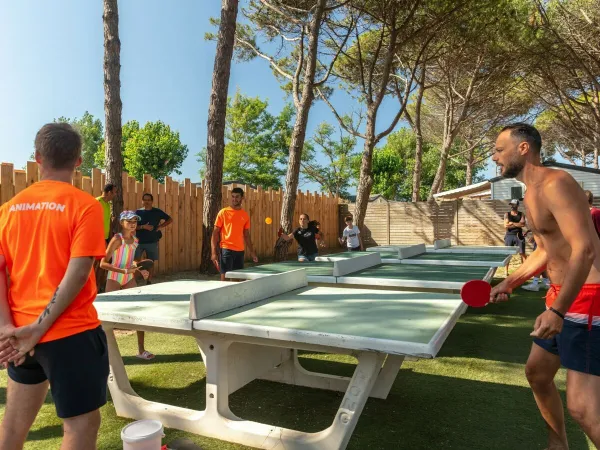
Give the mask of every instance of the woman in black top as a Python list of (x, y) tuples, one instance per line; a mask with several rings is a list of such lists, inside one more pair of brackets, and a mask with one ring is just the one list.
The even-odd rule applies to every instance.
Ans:
[(310, 221), (308, 214), (301, 214), (299, 220), (300, 226), (290, 234), (281, 234), (280, 237), (287, 241), (294, 239), (298, 242), (298, 261), (303, 262), (314, 261), (318, 254), (318, 249), (316, 239), (321, 240), (323, 235), (318, 228), (318, 222), (314, 221)]

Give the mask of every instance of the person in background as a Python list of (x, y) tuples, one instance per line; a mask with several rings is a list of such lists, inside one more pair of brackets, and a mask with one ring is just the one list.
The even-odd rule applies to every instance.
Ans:
[[(170, 225), (173, 220), (169, 215), (160, 209), (153, 207), (153, 194), (146, 193), (142, 195), (143, 208), (136, 210), (135, 214), (140, 217), (137, 227), (136, 236), (139, 242), (136, 249), (135, 260), (140, 261), (145, 253), (146, 258), (155, 262), (159, 259), (159, 241), (162, 237), (161, 229)], [(154, 272), (154, 266), (149, 269), (149, 276), (146, 283), (150, 285)]]
[[(539, 287), (540, 276), (534, 276), (532, 282), (526, 285), (522, 285), (522, 289), (535, 292), (539, 291)], [(534, 234), (529, 230), (523, 234), (528, 243), (532, 244), (534, 252), (537, 248), (537, 245)], [(550, 289), (550, 283), (547, 272), (543, 271), (540, 275), (541, 276), (542, 286), (545, 289)]]
[[(504, 241), (506, 246), (518, 246), (522, 264), (526, 260), (525, 247), (525, 240), (523, 232), (523, 227), (525, 227), (525, 215), (518, 210), (519, 206), (519, 201), (513, 198), (510, 202), (511, 210), (504, 215), (504, 224), (506, 231)], [(508, 272), (509, 264), (506, 267), (506, 274), (508, 277)]]
[(323, 234), (317, 227), (315, 221), (311, 222), (308, 215), (304, 213), (299, 216), (299, 222), (300, 226), (290, 234), (285, 234), (281, 228), (278, 233), (278, 237), (279, 237), (286, 241), (293, 239), (297, 240), (298, 246), (297, 254), (299, 262), (309, 262), (314, 261), (318, 255), (318, 241), (323, 239)]
[(593, 206), (593, 202), (594, 198), (592, 192), (586, 189), (585, 193), (587, 198), (590, 211), (594, 225), (594, 226), (599, 237), (600, 237), (600, 209), (596, 208)]
[(226, 272), (244, 268), (245, 249), (247, 248), (252, 258), (253, 262), (258, 262), (252, 243), (250, 235), (250, 218), (247, 212), (241, 208), (244, 197), (244, 191), (240, 188), (233, 188), (230, 198), (230, 206), (220, 210), (217, 216), (211, 240), (211, 259), (219, 271), (221, 280), (224, 281)]
[(353, 225), (353, 217), (349, 215), (345, 217), (346, 228), (343, 230), (343, 234), (339, 241), (341, 245), (346, 244), (348, 251), (363, 251), (364, 247), (360, 235), (360, 229)]
[(102, 207), (103, 213), (104, 237), (107, 246), (110, 240), (111, 216), (111, 204), (117, 192), (113, 184), (109, 184), (104, 185), (103, 191), (103, 195), (96, 198), (100, 203)]
[[(102, 268), (108, 272), (106, 283), (105, 293), (136, 287), (137, 283), (135, 278), (135, 274), (138, 270), (146, 280), (149, 276), (149, 272), (145, 270), (140, 270), (134, 259), (138, 245), (138, 239), (135, 234), (140, 217), (132, 211), (123, 211), (120, 215), (119, 219), (121, 226), (121, 232), (116, 234), (109, 243), (106, 253), (100, 264)], [(144, 344), (144, 331), (137, 331), (138, 347), (138, 358), (146, 360), (152, 360), (155, 356), (146, 350)]]
[[(103, 195), (96, 198), (102, 207), (103, 213), (104, 236), (105, 242), (105, 246), (107, 246), (110, 240), (111, 224), (111, 205), (112, 201), (116, 195), (116, 189), (113, 184), (109, 183), (103, 187)], [(95, 272), (98, 290), (99, 292), (103, 292), (106, 281), (106, 271), (102, 270), (100, 267), (99, 261), (96, 261), (94, 265)]]

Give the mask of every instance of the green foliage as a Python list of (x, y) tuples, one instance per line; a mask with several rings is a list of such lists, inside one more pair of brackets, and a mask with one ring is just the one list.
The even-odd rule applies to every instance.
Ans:
[[(374, 181), (372, 193), (383, 195), (386, 199), (400, 201), (411, 201), (412, 193), (412, 177), (415, 161), (414, 156), (416, 141), (414, 134), (410, 129), (404, 128), (389, 135), (385, 145), (374, 150), (373, 157), (373, 173)], [(421, 178), (420, 200), (426, 201), (439, 163), (439, 147), (426, 141), (423, 146), (423, 152)], [(444, 188), (449, 190), (460, 187), (465, 185), (466, 170), (465, 165), (449, 159), (446, 169)], [(356, 175), (359, 171), (361, 161), (359, 156), (354, 158), (353, 166)], [(476, 174), (483, 169), (478, 166), (475, 170), (474, 182), (480, 181)]]
[(91, 171), (94, 167), (98, 167), (95, 160), (95, 155), (104, 142), (104, 133), (102, 123), (100, 119), (96, 119), (87, 110), (81, 118), (70, 119), (62, 116), (54, 120), (54, 122), (63, 123), (68, 123), (78, 130), (82, 137), (83, 142), (82, 153), (82, 164), (79, 168), (84, 176), (91, 176)]
[[(286, 159), (290, 143), (292, 130), (291, 121), (293, 117), (293, 109), (290, 105), (286, 105), (278, 116), (273, 115), (268, 110), (268, 101), (255, 97), (249, 97), (237, 92), (233, 98), (228, 100), (225, 135), (226, 140), (223, 170), (223, 176), (225, 180), (233, 180), (266, 188), (270, 187), (276, 189), (282, 186), (282, 179), (286, 172)], [(203, 179), (205, 172), (206, 148), (197, 155), (201, 166), (200, 174)]]
[[(348, 188), (353, 185), (353, 173), (352, 162), (356, 155), (355, 149), (356, 143), (355, 137), (340, 134), (337, 136), (333, 126), (325, 122), (320, 124), (312, 139), (306, 146), (303, 156), (302, 173), (305, 178), (320, 185), (322, 192), (326, 192), (332, 195), (338, 194), (342, 198), (349, 196)], [(315, 158), (317, 149), (326, 157), (327, 162), (323, 165), (317, 163)]]
[[(126, 123), (122, 128), (122, 149), (124, 161), (124, 170), (139, 181), (143, 181), (143, 174), (149, 174), (155, 179), (162, 183), (165, 177), (172, 173), (181, 174), (180, 168), (188, 154), (188, 148), (180, 140), (179, 132), (174, 131), (162, 121), (147, 122), (142, 129), (137, 121), (133, 120)], [(105, 160), (105, 150), (103, 144), (94, 157), (98, 166), (104, 166)]]

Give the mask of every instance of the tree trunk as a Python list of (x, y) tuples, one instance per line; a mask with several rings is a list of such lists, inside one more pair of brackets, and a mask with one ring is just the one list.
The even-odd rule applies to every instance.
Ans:
[(599, 163), (600, 143), (600, 138), (597, 134), (594, 138), (594, 151), (593, 162), (593, 166), (594, 170), (599, 168)]
[(357, 194), (354, 215), (354, 221), (361, 231), (363, 231), (364, 223), (372, 187), (374, 182), (372, 171), (372, 156), (375, 145), (375, 122), (376, 112), (368, 111), (364, 146), (361, 163), (359, 183), (357, 189)]
[(118, 7), (117, 0), (104, 0), (103, 22), (104, 26), (104, 60), (103, 64), (104, 80), (105, 142), (105, 158), (106, 182), (115, 185), (116, 195), (112, 202), (112, 211), (113, 219), (112, 228), (114, 232), (119, 232), (119, 222), (118, 218), (123, 208), (123, 188), (122, 184), (123, 160), (121, 147), (122, 137), (122, 103), (120, 95), (120, 51)]
[(440, 154), (440, 161), (438, 167), (428, 198), (429, 201), (434, 200), (433, 195), (440, 192), (440, 191), (443, 186), (444, 177), (445, 177), (446, 166), (450, 149), (452, 145), (452, 141), (446, 139), (443, 144)]
[[(419, 88), (415, 104), (415, 113), (414, 120), (408, 120), (415, 134), (416, 139), (415, 156), (415, 165), (413, 169), (412, 201), (417, 203), (420, 199), (420, 189), (422, 166), (423, 144), (424, 143), (421, 124), (421, 113), (422, 101), (424, 96), (425, 86), (425, 74), (426, 66), (424, 63), (421, 67), (421, 71), (419, 79)], [(409, 117), (408, 112), (405, 116)]]
[[(326, 0), (318, 0), (310, 25), (306, 66), (303, 79), (303, 86), (300, 100), (296, 108), (296, 117), (289, 150), (289, 155), (284, 194), (282, 203), (280, 220), (281, 226), (286, 234), (291, 233), (293, 225), (293, 215), (295, 208), (299, 178), (301, 157), (304, 145), (309, 113), (314, 99), (314, 88), (319, 34), (326, 4)], [(284, 241), (280, 239), (275, 246), (274, 255), (275, 260), (286, 260), (291, 241)]]
[(215, 220), (222, 202), (222, 185), (224, 150), (225, 144), (224, 139), (228, 89), (235, 36), (238, 7), (238, 0), (222, 0), (221, 15), (213, 73), (208, 119), (206, 162), (206, 170), (204, 182), (203, 219), (203, 240), (201, 264), (200, 271), (207, 272), (213, 267), (211, 261), (211, 239)]
[(467, 186), (473, 184), (473, 171), (475, 163), (475, 148), (471, 148), (469, 151), (466, 167), (466, 173), (465, 182)]

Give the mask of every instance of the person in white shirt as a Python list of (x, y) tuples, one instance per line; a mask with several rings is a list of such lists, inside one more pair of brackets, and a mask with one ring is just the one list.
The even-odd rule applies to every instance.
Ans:
[(360, 237), (360, 232), (359, 228), (353, 225), (353, 216), (346, 216), (345, 219), (346, 227), (343, 231), (343, 235), (339, 240), (340, 244), (342, 245), (346, 244), (348, 251), (363, 251), (364, 249), (362, 241)]

